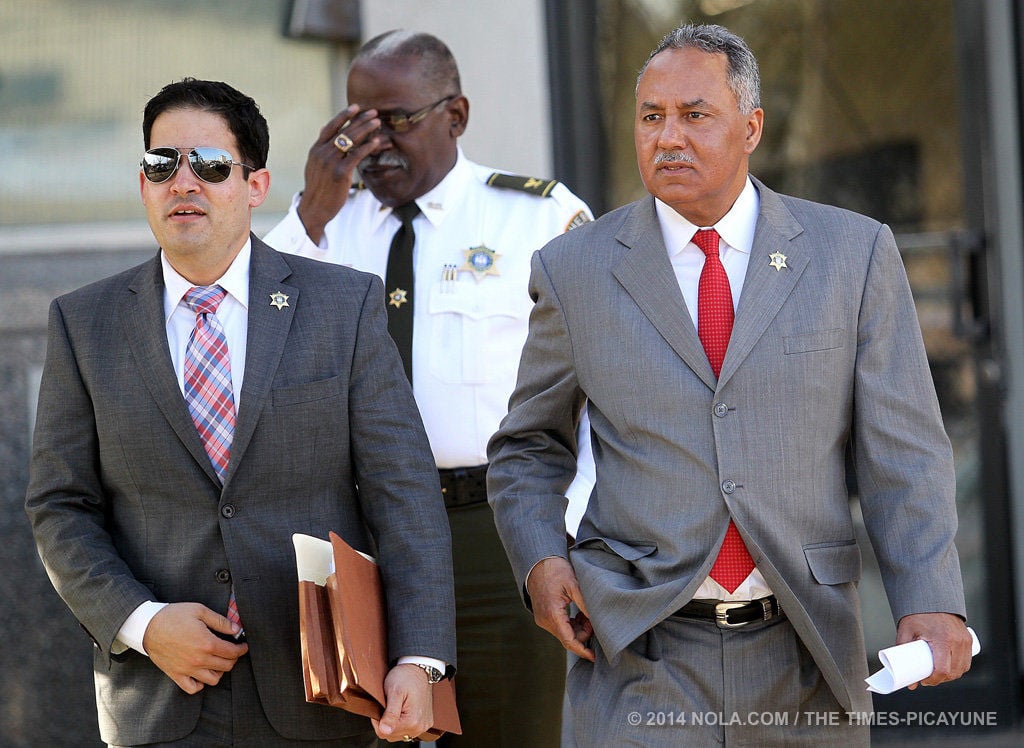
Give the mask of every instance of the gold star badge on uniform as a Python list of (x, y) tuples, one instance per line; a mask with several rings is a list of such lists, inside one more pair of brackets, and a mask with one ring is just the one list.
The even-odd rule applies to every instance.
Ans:
[(788, 269), (788, 265), (786, 263), (787, 257), (780, 252), (776, 252), (769, 255), (770, 259), (770, 266), (773, 267), (778, 271), (784, 268)]
[(500, 275), (497, 269), (497, 261), (502, 255), (482, 245), (462, 251), (466, 262), (458, 269), (472, 272), (478, 283), (487, 275)]
[(388, 304), (397, 308), (400, 308), (402, 304), (408, 301), (406, 289), (397, 288), (388, 294), (389, 299)]
[(289, 306), (288, 302), (289, 296), (279, 291), (270, 295), (270, 304), (280, 310)]

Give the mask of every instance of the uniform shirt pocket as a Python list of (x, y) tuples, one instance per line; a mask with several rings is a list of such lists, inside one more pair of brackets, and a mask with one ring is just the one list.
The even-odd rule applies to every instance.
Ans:
[(486, 277), (479, 283), (463, 275), (456, 283), (437, 283), (432, 287), (429, 301), (430, 347), (428, 354), (431, 374), (442, 382), (453, 384), (482, 384), (507, 383), (514, 385), (522, 347), (525, 342), (532, 301), (522, 288), (513, 288), (496, 278)]

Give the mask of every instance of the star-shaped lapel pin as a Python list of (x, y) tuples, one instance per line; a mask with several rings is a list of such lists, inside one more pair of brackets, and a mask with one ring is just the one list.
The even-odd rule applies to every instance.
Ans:
[(777, 251), (769, 255), (770, 259), (770, 266), (776, 269), (777, 272), (784, 268), (788, 269), (788, 265), (786, 263), (787, 257), (780, 252)]
[(399, 308), (408, 300), (406, 290), (399, 288), (397, 288), (388, 295), (389, 300), (388, 304), (397, 308)]
[(278, 291), (270, 295), (270, 304), (279, 310), (289, 306), (288, 302), (289, 296), (279, 291)]

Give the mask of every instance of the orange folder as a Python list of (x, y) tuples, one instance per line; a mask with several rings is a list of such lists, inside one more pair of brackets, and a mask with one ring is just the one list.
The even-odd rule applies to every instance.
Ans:
[[(385, 704), (384, 681), (388, 671), (386, 621), (383, 588), (377, 564), (369, 557), (357, 551), (332, 531), (329, 542), (304, 535), (294, 535), (299, 581), (300, 632), (306, 697), (307, 702), (325, 704), (376, 719), (382, 716)], [(453, 680), (443, 680), (433, 687), (433, 726), (419, 737), (428, 742), (448, 732), (461, 734)]]

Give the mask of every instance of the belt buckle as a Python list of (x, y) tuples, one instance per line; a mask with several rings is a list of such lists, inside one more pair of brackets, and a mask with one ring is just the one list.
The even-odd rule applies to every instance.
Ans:
[(750, 602), (734, 601), (729, 602), (719, 602), (715, 604), (715, 622), (721, 628), (737, 628), (745, 626), (750, 622), (741, 622), (733, 623), (728, 620), (728, 611), (734, 609), (747, 606)]

